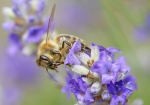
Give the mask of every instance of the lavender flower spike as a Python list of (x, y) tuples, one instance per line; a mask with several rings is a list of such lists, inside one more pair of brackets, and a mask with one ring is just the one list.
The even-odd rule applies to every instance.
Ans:
[[(12, 0), (12, 7), (4, 7), (2, 11), (5, 17), (5, 21), (2, 25), (2, 26), (5, 30), (9, 32), (9, 34), (10, 46), (8, 49), (8, 53), (9, 55), (13, 55), (19, 51), (21, 51), (26, 55), (36, 54), (35, 53), (37, 48), (39, 43), (40, 43), (46, 34), (47, 30), (48, 23), (48, 19), (49, 17), (44, 15), (44, 10), (46, 7), (46, 1), (44, 0)], [(51, 28), (52, 31), (54, 27), (54, 24)], [(13, 34), (13, 38), (12, 36)]]
[[(127, 74), (130, 70), (130, 68), (126, 65), (125, 58), (122, 56), (117, 59), (113, 59), (115, 58), (115, 54), (113, 53), (120, 53), (120, 50), (118, 50), (113, 47), (106, 48), (102, 46), (94, 44), (92, 44), (90, 48), (92, 52), (89, 52), (81, 51), (81, 43), (77, 41), (76, 41), (71, 48), (69, 53), (66, 58), (65, 63), (65, 67), (68, 72), (69, 72), (67, 78), (67, 83), (65, 87), (63, 87), (62, 91), (69, 94), (69, 98), (71, 93), (73, 93), (76, 98), (77, 103), (74, 105), (90, 105), (94, 104), (107, 105), (119, 105), (120, 102), (123, 105), (124, 105), (129, 101), (127, 101), (132, 92), (137, 89), (137, 86), (135, 82), (135, 78), (131, 75), (127, 76)], [(68, 69), (67, 65), (71, 66)]]

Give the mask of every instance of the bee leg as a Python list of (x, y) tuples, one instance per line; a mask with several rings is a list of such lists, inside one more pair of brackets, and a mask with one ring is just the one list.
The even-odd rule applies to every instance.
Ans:
[[(57, 63), (53, 63), (54, 67), (54, 68), (59, 68), (57, 67), (63, 63), (58, 62)], [(59, 72), (55, 69), (53, 69), (57, 72)]]
[(70, 67), (72, 66), (69, 64), (65, 64)]
[(57, 55), (62, 56), (60, 51), (53, 50), (54, 55), (55, 54), (59, 54)]
[(89, 52), (91, 52), (91, 49), (90, 48), (86, 46), (85, 49)]
[(64, 62), (61, 62), (61, 64), (64, 64)]
[(53, 53), (56, 54), (60, 55), (61, 53), (59, 51), (53, 50)]
[[(55, 54), (58, 54), (60, 56), (60, 60), (62, 56), (60, 51), (53, 50), (54, 55)], [(59, 56), (57, 56), (53, 59), (55, 59)]]
[(58, 64), (54, 62), (53, 62), (51, 66), (51, 69), (53, 69), (57, 68)]
[(62, 43), (62, 50), (65, 46), (66, 43), (68, 46), (72, 46), (70, 42), (64, 41)]
[(64, 63), (58, 62), (57, 65), (58, 66)]
[(91, 52), (91, 49), (83, 44), (82, 42), (81, 45), (81, 51), (82, 51), (85, 52), (83, 51)]

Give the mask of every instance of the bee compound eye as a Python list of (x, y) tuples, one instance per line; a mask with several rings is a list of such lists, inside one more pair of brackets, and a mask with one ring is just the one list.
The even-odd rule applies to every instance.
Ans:
[(41, 60), (49, 61), (49, 58), (47, 56), (41, 55), (40, 57), (40, 61)]

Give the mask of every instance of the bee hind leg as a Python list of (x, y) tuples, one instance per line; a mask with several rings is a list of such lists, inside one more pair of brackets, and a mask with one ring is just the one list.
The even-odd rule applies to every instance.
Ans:
[(71, 47), (73, 45), (71, 43), (67, 41), (63, 41), (62, 44), (62, 50), (65, 46), (65, 44)]
[(88, 47), (86, 45), (84, 49), (89, 52), (91, 52), (91, 49)]
[(85, 52), (83, 51), (91, 52), (91, 49), (82, 43), (81, 44), (81, 51), (82, 51)]

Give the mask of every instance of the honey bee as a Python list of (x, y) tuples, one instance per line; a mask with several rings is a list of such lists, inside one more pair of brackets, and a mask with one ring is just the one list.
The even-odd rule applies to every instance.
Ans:
[(41, 67), (46, 68), (46, 69), (48, 73), (48, 69), (51, 69), (57, 71), (56, 69), (59, 65), (63, 64), (67, 54), (68, 54), (70, 48), (71, 48), (75, 41), (80, 41), (82, 46), (82, 50), (90, 50), (86, 45), (86, 43), (81, 39), (75, 36), (66, 34), (61, 34), (56, 36), (53, 40), (48, 38), (49, 33), (49, 29), (50, 29), (53, 23), (55, 7), (56, 7), (56, 4), (53, 5), (55, 6), (53, 6), (49, 20), (47, 33), (47, 37), (46, 40), (45, 40), (40, 43), (37, 55), (36, 61), (37, 65)]

